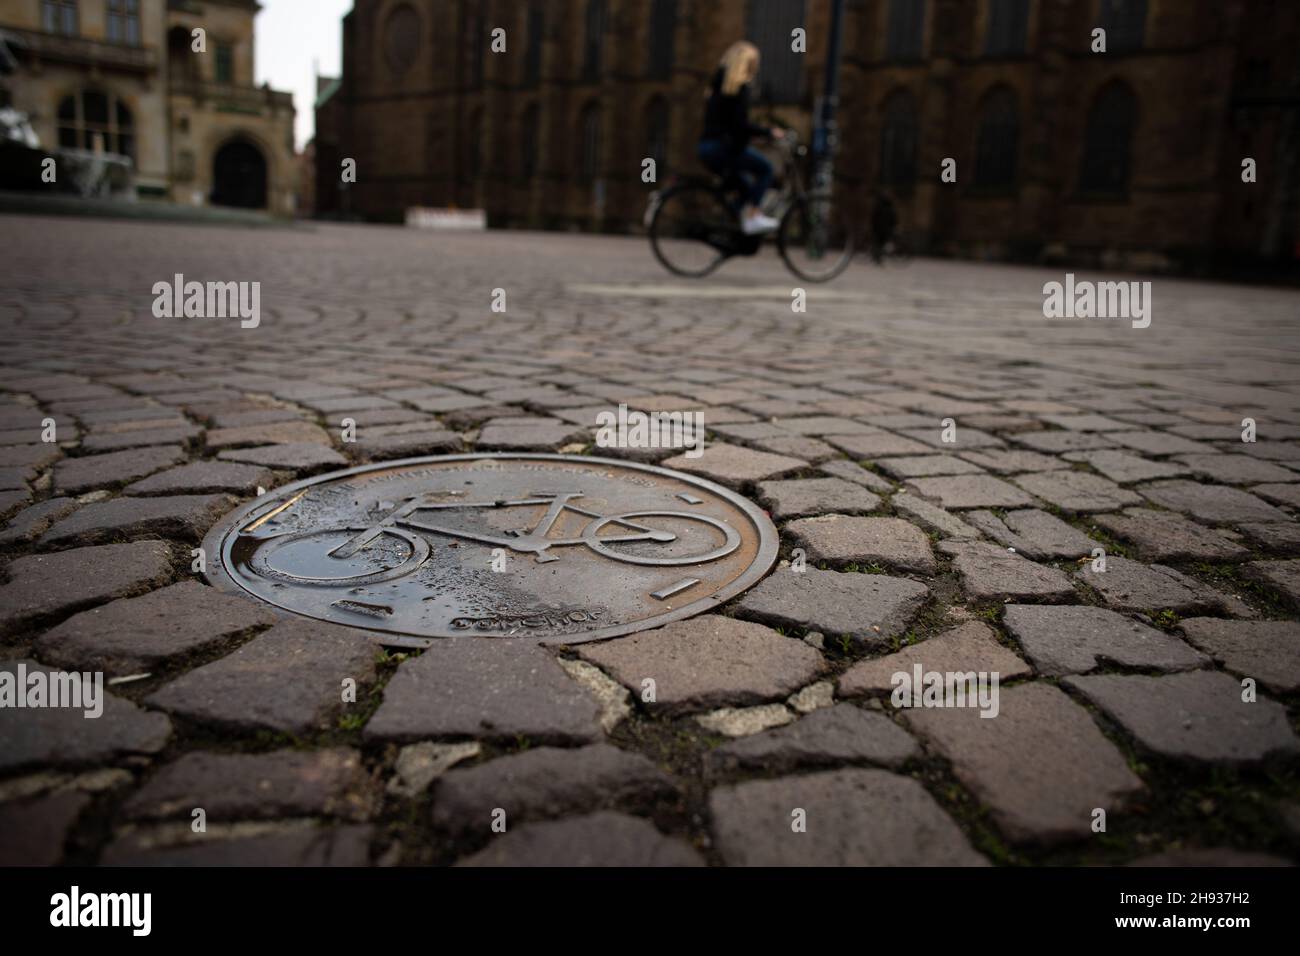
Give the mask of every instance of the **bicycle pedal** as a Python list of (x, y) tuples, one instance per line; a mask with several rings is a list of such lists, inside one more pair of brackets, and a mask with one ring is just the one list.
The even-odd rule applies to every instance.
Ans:
[(560, 560), (558, 557), (542, 553), (535, 556), (535, 563), (548, 563)]

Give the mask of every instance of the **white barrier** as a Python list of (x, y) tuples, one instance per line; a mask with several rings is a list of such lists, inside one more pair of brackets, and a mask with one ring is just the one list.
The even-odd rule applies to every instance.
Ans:
[(406, 226), (416, 228), (449, 231), (480, 231), (486, 229), (486, 212), (482, 210), (466, 210), (411, 207), (406, 211)]

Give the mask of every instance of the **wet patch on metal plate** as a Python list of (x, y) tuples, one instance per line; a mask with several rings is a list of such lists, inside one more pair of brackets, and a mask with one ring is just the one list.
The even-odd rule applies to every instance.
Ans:
[(392, 645), (424, 646), (433, 638), (467, 635), (573, 643), (643, 630), (709, 610), (758, 582), (776, 561), (777, 531), (762, 510), (733, 492), (693, 476), (651, 466), (593, 457), (504, 453), (423, 458), (366, 466), (298, 482), (264, 496), (227, 517), (205, 540), (212, 584), (242, 590), (283, 609), (317, 619), (394, 634)]

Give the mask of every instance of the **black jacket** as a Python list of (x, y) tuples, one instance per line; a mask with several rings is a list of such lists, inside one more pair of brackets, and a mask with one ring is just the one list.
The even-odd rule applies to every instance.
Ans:
[(751, 137), (765, 135), (768, 131), (766, 127), (753, 124), (749, 121), (750, 91), (748, 83), (744, 86), (733, 97), (722, 94), (723, 69), (719, 68), (711, 80), (711, 91), (706, 104), (704, 128), (702, 139), (714, 139), (722, 141), (731, 151), (740, 152), (746, 148)]

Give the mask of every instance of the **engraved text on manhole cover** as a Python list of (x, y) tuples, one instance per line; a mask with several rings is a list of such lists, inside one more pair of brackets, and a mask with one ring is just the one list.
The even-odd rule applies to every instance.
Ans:
[(215, 585), (241, 589), (284, 609), (321, 620), (401, 634), (392, 643), (423, 644), (430, 638), (464, 635), (577, 642), (633, 632), (709, 610), (759, 581), (777, 554), (777, 534), (766, 514), (738, 495), (712, 483), (666, 469), (599, 458), (554, 455), (486, 454), (436, 457), (361, 467), (293, 484), (262, 497), (228, 517), (205, 540)]

